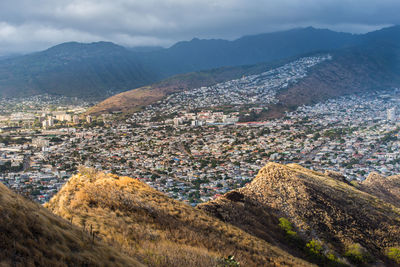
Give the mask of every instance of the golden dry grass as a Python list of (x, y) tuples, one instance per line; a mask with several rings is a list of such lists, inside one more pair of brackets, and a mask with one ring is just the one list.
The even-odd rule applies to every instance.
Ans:
[(121, 253), (96, 239), (92, 240), (90, 236), (79, 228), (69, 223), (65, 220), (53, 214), (46, 209), (33, 202), (28, 201), (7, 189), (4, 185), (0, 184), (0, 266), (143, 266), (133, 258)]
[(106, 113), (112, 111), (118, 111), (129, 112), (133, 111), (137, 108), (151, 104), (160, 100), (166, 95), (164, 88), (151, 87), (148, 86), (121, 93), (106, 99), (90, 109), (88, 111), (89, 114), (95, 114)]
[(101, 237), (130, 255), (151, 266), (217, 266), (222, 258), (232, 254), (244, 266), (309, 266), (307, 262), (297, 259), (284, 251), (229, 224), (224, 223), (202, 211), (170, 198), (139, 181), (128, 177), (118, 177), (114, 175), (98, 173), (89, 170), (73, 177), (47, 205), (50, 210), (72, 222), (80, 227), (91, 228)]

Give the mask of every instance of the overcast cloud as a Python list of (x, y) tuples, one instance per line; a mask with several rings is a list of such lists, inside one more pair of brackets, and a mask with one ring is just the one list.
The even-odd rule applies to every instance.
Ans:
[(195, 37), (233, 39), (244, 35), (275, 31), (297, 27), (311, 26), (355, 33), (361, 33), (400, 23), (400, 0), (394, 0), (68, 0), (0, 0), (0, 55), (15, 52), (20, 53), (41, 50), (62, 42), (71, 41), (88, 42), (104, 40), (127, 46), (135, 46), (154, 45), (169, 46), (180, 40), (189, 40)]

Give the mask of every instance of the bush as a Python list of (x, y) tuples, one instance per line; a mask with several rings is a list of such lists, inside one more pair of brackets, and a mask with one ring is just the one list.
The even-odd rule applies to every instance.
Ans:
[(309, 256), (311, 260), (319, 263), (325, 260), (325, 256), (324, 258), (322, 243), (320, 241), (313, 239), (307, 243), (305, 247), (305, 250), (306, 252)]
[(235, 260), (233, 255), (231, 255), (226, 258), (224, 258), (221, 260), (221, 264), (217, 265), (220, 267), (240, 267), (240, 263)]
[(297, 238), (297, 233), (294, 231), (293, 226), (291, 222), (285, 218), (281, 217), (280, 219), (279, 217), (279, 226), (288, 236), (293, 238)]
[(311, 254), (314, 255), (322, 255), (323, 250), (322, 243), (320, 241), (313, 239), (311, 241), (306, 244), (307, 251)]
[(356, 264), (365, 263), (372, 261), (372, 257), (371, 256), (366, 249), (359, 244), (358, 243), (356, 244), (352, 244), (348, 246), (344, 256), (348, 258), (351, 262)]
[(393, 248), (389, 248), (386, 253), (387, 257), (399, 264), (400, 264), (400, 248), (394, 247)]

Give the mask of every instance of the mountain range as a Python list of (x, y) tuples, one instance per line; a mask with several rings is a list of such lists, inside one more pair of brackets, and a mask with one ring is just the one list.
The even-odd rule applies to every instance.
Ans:
[[(91, 169), (80, 169), (80, 173), (72, 177), (54, 197), (43, 207), (26, 200), (0, 185), (0, 208), (2, 219), (0, 223), (0, 265), (7, 266), (24, 264), (62, 266), (70, 265), (113, 266), (310, 266), (395, 266), (400, 263), (400, 243), (398, 236), (400, 229), (399, 176), (386, 178), (374, 173), (361, 183), (354, 182), (350, 183), (341, 174), (330, 171), (323, 173), (310, 170), (295, 164), (283, 165), (269, 162), (251, 182), (242, 188), (231, 191), (213, 200), (194, 207), (172, 199), (136, 179), (101, 173)], [(382, 193), (390, 191), (391, 198)]]
[(202, 40), (196, 39), (186, 42), (180, 42), (169, 48), (156, 48), (130, 49), (106, 42), (86, 44), (72, 42), (58, 45), (44, 51), (0, 60), (0, 97), (19, 97), (45, 93), (55, 95), (75, 96), (96, 99), (104, 99), (108, 96), (158, 82), (172, 75), (211, 69), (255, 64), (276, 61), (318, 51), (334, 51), (369, 44), (375, 44), (379, 41), (381, 45), (390, 45), (398, 42), (400, 27), (395, 26), (377, 31), (362, 35), (343, 33), (309, 27), (280, 32), (246, 36), (233, 41), (219, 40)]

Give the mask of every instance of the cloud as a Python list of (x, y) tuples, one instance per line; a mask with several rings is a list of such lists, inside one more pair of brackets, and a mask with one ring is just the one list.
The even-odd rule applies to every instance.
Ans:
[(146, 45), (159, 45), (168, 46), (179, 40), (187, 40), (194, 37), (205, 38), (221, 38), (232, 39), (244, 35), (307, 26), (321, 27), (358, 33), (377, 29), (387, 25), (400, 24), (398, 13), (400, 9), (400, 0), (366, 0), (362, 1), (342, 0), (198, 0), (55, 0), (2, 0), (0, 4), (0, 54), (11, 52), (25, 52), (38, 50), (66, 41), (77, 41), (86, 42), (102, 40), (114, 42), (129, 46)]

